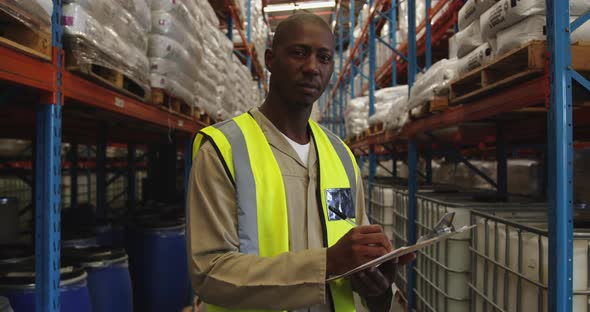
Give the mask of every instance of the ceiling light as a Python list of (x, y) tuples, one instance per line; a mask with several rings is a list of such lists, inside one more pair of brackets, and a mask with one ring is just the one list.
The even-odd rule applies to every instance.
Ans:
[(314, 2), (308, 2), (285, 4), (269, 5), (264, 8), (264, 12), (267, 13), (277, 12), (290, 11), (304, 10), (309, 9), (330, 8), (334, 8), (336, 5), (335, 1), (316, 1)]

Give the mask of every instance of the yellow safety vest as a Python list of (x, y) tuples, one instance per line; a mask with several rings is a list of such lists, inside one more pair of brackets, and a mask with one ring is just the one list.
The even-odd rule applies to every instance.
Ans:
[[(259, 125), (248, 112), (237, 117), (203, 129), (196, 135), (193, 144), (193, 160), (206, 137), (222, 159), (227, 173), (237, 189), (238, 217), (238, 231), (241, 253), (254, 254), (263, 257), (272, 257), (289, 251), (289, 225), (285, 189), (280, 169), (269, 144)], [(309, 124), (315, 144), (319, 165), (318, 201), (323, 209), (321, 215), (324, 245), (328, 247), (333, 245), (352, 228), (350, 224), (341, 219), (326, 221), (334, 218), (334, 214), (328, 211), (325, 198), (330, 191), (341, 189), (350, 189), (352, 209), (356, 209), (355, 204), (358, 170), (354, 156), (345, 144), (336, 136), (310, 120)], [(356, 311), (349, 279), (340, 279), (329, 284), (331, 302), (333, 310), (340, 312)], [(207, 305), (207, 311), (235, 311), (230, 309)]]

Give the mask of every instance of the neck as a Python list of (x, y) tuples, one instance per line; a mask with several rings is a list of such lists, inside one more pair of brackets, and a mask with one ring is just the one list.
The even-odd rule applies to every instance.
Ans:
[(260, 108), (260, 112), (273, 123), (276, 128), (292, 140), (300, 144), (305, 144), (309, 143), (310, 138), (308, 130), (308, 121), (311, 114), (313, 104), (308, 107), (289, 105), (271, 92), (270, 91), (268, 96), (263, 104)]

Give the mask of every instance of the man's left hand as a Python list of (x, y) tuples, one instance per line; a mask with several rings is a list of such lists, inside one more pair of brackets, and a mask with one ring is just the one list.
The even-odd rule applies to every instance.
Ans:
[(375, 297), (383, 295), (391, 286), (393, 283), (398, 266), (403, 266), (414, 260), (417, 256), (413, 253), (402, 256), (399, 258), (393, 259), (380, 265), (379, 268), (371, 268), (352, 275), (352, 287), (358, 294), (365, 298)]

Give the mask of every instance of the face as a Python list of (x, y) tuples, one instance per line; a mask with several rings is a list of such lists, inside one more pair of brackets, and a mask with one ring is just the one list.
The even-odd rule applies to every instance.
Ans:
[(319, 25), (309, 23), (289, 25), (289, 36), (283, 39), (273, 51), (267, 50), (265, 56), (267, 67), (271, 73), (271, 87), (277, 89), (270, 92), (276, 91), (286, 104), (299, 107), (310, 107), (326, 89), (334, 68), (334, 55), (335, 43), (332, 33)]

